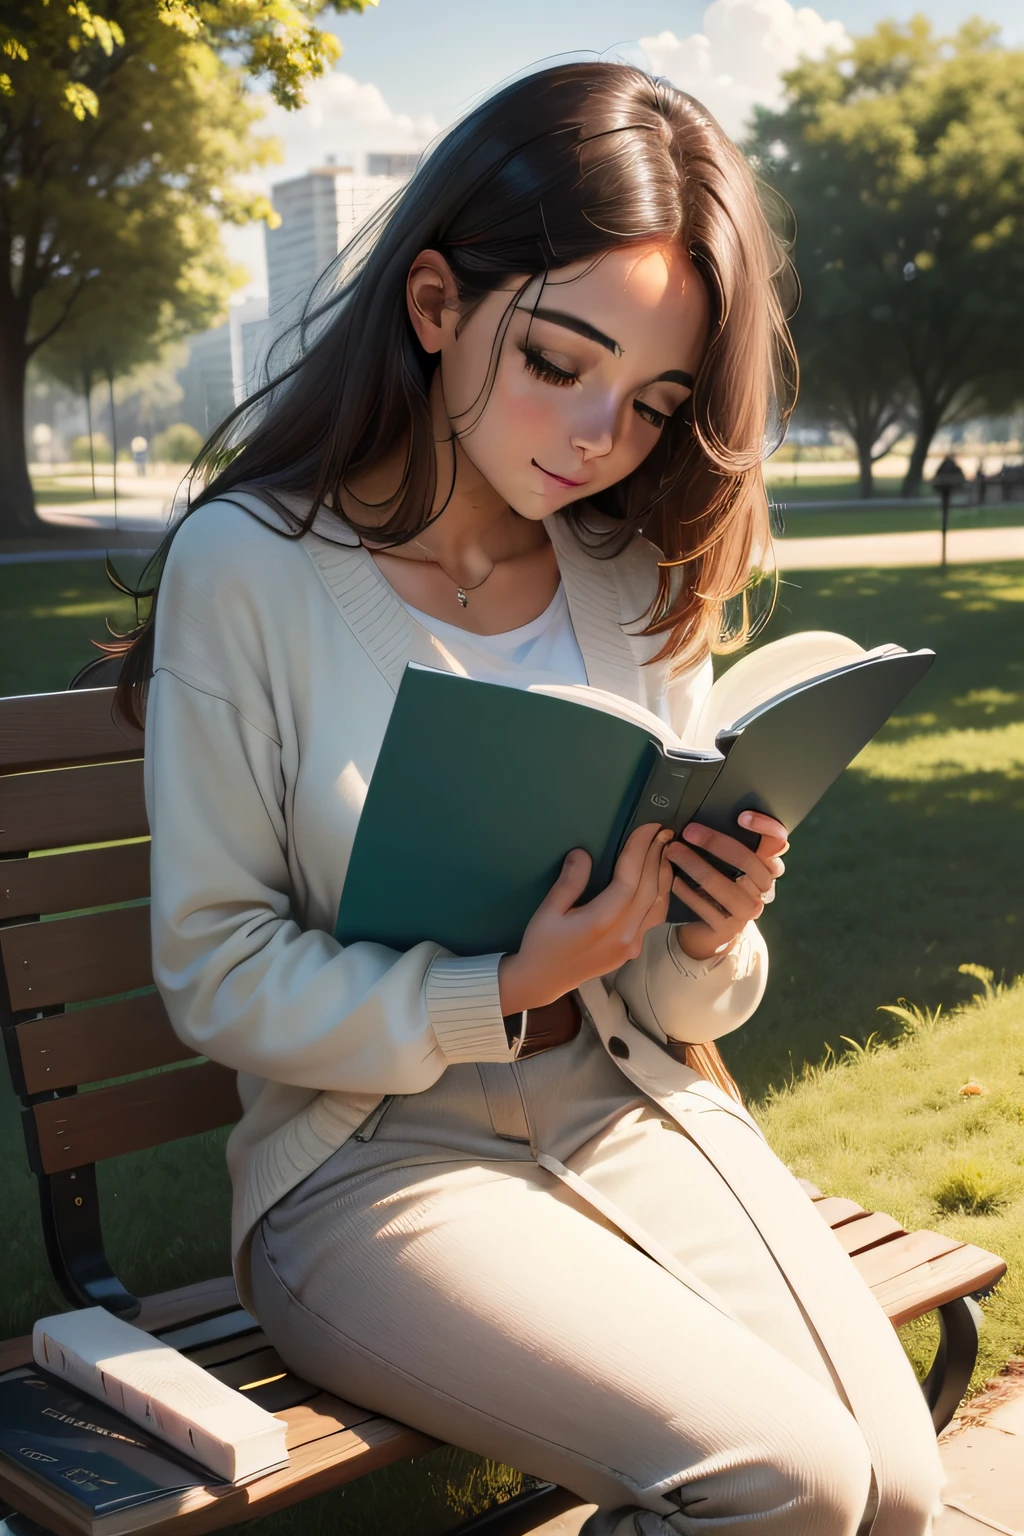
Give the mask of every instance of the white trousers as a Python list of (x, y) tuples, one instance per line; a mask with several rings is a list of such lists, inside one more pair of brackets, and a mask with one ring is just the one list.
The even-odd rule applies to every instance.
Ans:
[[(337, 1394), (478, 1453), (567, 1487), (600, 1508), (587, 1530), (595, 1536), (646, 1536), (723, 1531), (762, 1536), (848, 1536), (869, 1529), (880, 1486), (890, 1513), (885, 1531), (925, 1536), (937, 1511), (942, 1471), (924, 1399), (890, 1324), (868, 1293), (856, 1317), (855, 1400), (876, 1394), (902, 1432), (871, 1451), (798, 1300), (801, 1285), (782, 1274), (749, 1215), (696, 1142), (620, 1076), (588, 1030), (577, 1043), (520, 1065), (502, 1087), (504, 1069), (451, 1068), (434, 1091), (394, 1102), (368, 1142), (348, 1143), (268, 1215), (254, 1241), (252, 1280), (257, 1312), (268, 1334), (292, 1370)], [(535, 1160), (542, 1135), (561, 1162), (668, 1255), (673, 1274)], [(770, 1191), (779, 1166), (769, 1149), (736, 1118), (701, 1101), (701, 1121), (732, 1160), (771, 1160)], [(818, 1252), (806, 1282), (817, 1289), (846, 1283), (850, 1262), (837, 1243)]]

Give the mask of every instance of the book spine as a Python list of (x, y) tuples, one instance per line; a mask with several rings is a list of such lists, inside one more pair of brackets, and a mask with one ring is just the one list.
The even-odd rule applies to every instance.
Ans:
[(723, 759), (718, 755), (707, 761), (687, 761), (658, 751), (623, 838), (623, 843), (636, 827), (654, 822), (679, 833), (699, 806), (722, 765)]

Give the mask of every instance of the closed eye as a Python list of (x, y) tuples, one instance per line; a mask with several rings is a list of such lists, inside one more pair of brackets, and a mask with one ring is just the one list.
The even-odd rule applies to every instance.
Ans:
[(552, 363), (541, 354), (528, 347), (521, 348), (524, 358), (524, 367), (531, 374), (549, 383), (562, 387), (567, 387), (577, 382), (579, 375), (574, 372), (565, 370)]
[(635, 399), (633, 405), (636, 412), (646, 421), (655, 428), (661, 429), (671, 420), (671, 416), (659, 411), (643, 402)]

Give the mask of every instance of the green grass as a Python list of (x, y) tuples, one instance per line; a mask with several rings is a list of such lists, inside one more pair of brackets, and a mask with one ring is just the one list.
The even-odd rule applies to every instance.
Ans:
[[(941, 512), (937, 506), (915, 506), (911, 505), (877, 506), (870, 501), (856, 507), (816, 508), (805, 509), (801, 502), (789, 499), (788, 488), (771, 491), (775, 509), (774, 520), (778, 536), (800, 538), (866, 536), (890, 533), (937, 532), (941, 531)], [(1015, 504), (987, 507), (951, 508), (949, 530), (1014, 527), (1024, 525), (1024, 507)]]
[[(89, 641), (106, 638), (104, 621), (108, 616), (119, 630), (133, 623), (134, 605), (114, 591), (107, 581), (101, 559), (0, 565), (0, 696), (62, 690), (80, 667), (100, 653)], [(138, 557), (115, 556), (117, 569), (135, 580), (142, 563)]]
[[(814, 475), (802, 474), (786, 465), (769, 463), (766, 472), (768, 487), (774, 499), (791, 502), (812, 501), (848, 500), (860, 498), (859, 483), (845, 475)], [(889, 498), (900, 496), (901, 479), (876, 476), (874, 480), (874, 497)]]
[[(939, 660), (902, 710), (796, 832), (778, 898), (762, 920), (772, 959), (768, 994), (754, 1019), (723, 1042), (723, 1051), (747, 1094), (761, 1105), (773, 1144), (801, 1175), (910, 1223), (962, 1234), (1011, 1258), (1010, 1221), (1020, 1226), (1019, 1181), (1006, 1146), (1012, 1074), (1021, 1059), (1010, 1028), (1021, 1010), (1021, 988), (885, 1052), (803, 1077), (844, 1042), (893, 1039), (899, 1026), (878, 1008), (902, 998), (947, 1011), (970, 999), (978, 985), (957, 969), (967, 961), (1009, 976), (1021, 971), (1024, 895), (1019, 852), (1024, 778), (1024, 563), (952, 569), (812, 572), (786, 578), (765, 641), (804, 628), (840, 629), (869, 646), (888, 640), (935, 647)], [(101, 1170), (105, 1232), (112, 1261), (129, 1285), (147, 1292), (226, 1272), (228, 1190), (219, 1135), (113, 1162)], [(60, 689), (86, 659), (108, 611), (123, 625), (131, 609), (111, 602), (99, 562), (0, 567), (0, 693)], [(450, 1451), (438, 1451), (407, 1469), (388, 1469), (344, 1491), (260, 1523), (260, 1535), (432, 1536), (456, 1523), (459, 1512), (514, 1489), (513, 1474)], [(36, 1316), (61, 1305), (49, 1281), (14, 1096), (0, 1073), (0, 1167), (4, 1169), (7, 1252), (0, 1294), (0, 1336), (26, 1330)], [(982, 1368), (992, 1373), (1020, 1343), (1000, 1309), (1020, 1306), (1006, 1286), (990, 1306)], [(955, 1095), (971, 1075), (991, 1090), (965, 1105)], [(911, 1352), (924, 1353), (928, 1326), (908, 1330)]]
[(765, 641), (799, 629), (836, 629), (869, 646), (886, 641), (934, 648), (938, 660), (893, 719), (795, 832), (777, 899), (761, 919), (772, 962), (767, 995), (753, 1021), (723, 1041), (723, 1052), (746, 1092), (758, 1096), (847, 1035), (861, 1041), (881, 1024), (876, 1008), (906, 995), (923, 1005), (949, 1007), (971, 995), (973, 984), (957, 970), (962, 962), (974, 962), (1008, 977), (1020, 972), (1024, 941), (1024, 882), (1019, 868), (1024, 787), (1024, 563), (955, 568), (944, 578), (934, 569), (814, 572), (786, 577)]
[[(1009, 1262), (1009, 1272), (992, 1297), (984, 1301), (985, 1323), (972, 1390), (977, 1389), (1024, 1348), (1024, 977), (1000, 990), (987, 985), (984, 994), (939, 1017), (908, 1008), (907, 1032), (896, 1045), (849, 1051), (826, 1067), (806, 1068), (791, 1082), (752, 1107), (773, 1147), (798, 1175), (813, 1180), (826, 1194), (840, 1194), (895, 1216), (907, 1229), (934, 1228), (998, 1254)], [(900, 1333), (920, 1373), (933, 1356), (938, 1329), (932, 1319), (921, 1319)], [(966, 1097), (960, 1091), (970, 1083), (983, 1091)]]

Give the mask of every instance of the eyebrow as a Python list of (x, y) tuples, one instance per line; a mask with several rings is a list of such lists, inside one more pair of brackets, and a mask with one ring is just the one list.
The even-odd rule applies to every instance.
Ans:
[[(516, 306), (524, 310), (534, 318), (561, 326), (597, 343), (617, 357), (623, 356), (623, 348), (613, 339), (583, 319), (565, 312), (544, 308), (530, 309), (527, 305)], [(657, 377), (651, 383), (664, 382), (677, 383), (692, 390), (694, 383), (694, 375), (684, 370), (668, 370)]]
[(524, 310), (534, 318), (549, 322), (563, 327), (599, 344), (617, 357), (622, 356), (623, 350), (617, 342), (585, 320), (567, 313), (546, 308), (530, 308), (525, 305), (516, 306)]

